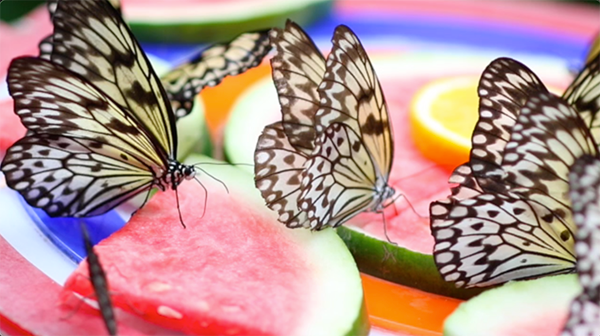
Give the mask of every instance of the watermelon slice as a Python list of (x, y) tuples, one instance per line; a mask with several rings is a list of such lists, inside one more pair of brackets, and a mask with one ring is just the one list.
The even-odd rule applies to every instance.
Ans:
[(243, 32), (263, 29), (275, 26), (281, 26), (285, 23), (285, 19), (289, 18), (303, 25), (308, 24), (325, 16), (330, 11), (333, 1), (329, 0), (304, 0), (290, 1), (268, 0), (178, 0), (174, 6), (173, 2), (157, 0), (122, 0), (123, 15), (140, 41), (147, 41), (175, 43), (180, 42), (194, 43), (199, 42), (219, 42), (229, 40)]
[[(432, 293), (464, 299), (480, 293), (483, 289), (456, 289), (454, 285), (446, 282), (440, 277), (432, 257), (433, 243), (427, 216), (430, 201), (446, 197), (449, 192), (448, 178), (454, 167), (441, 166), (423, 156), (414, 143), (409, 126), (408, 108), (414, 95), (423, 85), (441, 77), (456, 75), (469, 75), (478, 76), (494, 55), (476, 55), (457, 52), (450, 54), (439, 55), (424, 52), (372, 54), (371, 59), (386, 95), (386, 100), (394, 134), (394, 162), (389, 183), (408, 199), (416, 210), (416, 215), (403, 197), (395, 202), (396, 211), (392, 205), (385, 210), (388, 234), (398, 246), (387, 243), (383, 233), (382, 215), (372, 213), (360, 214), (336, 230), (343, 238), (354, 257), (361, 271), (390, 281)], [(233, 162), (252, 162), (257, 139), (264, 126), (281, 118), (276, 92), (270, 78), (266, 78), (261, 82), (257, 83), (242, 95), (234, 106), (225, 130), (224, 148), (226, 157)], [(547, 63), (552, 65), (543, 68), (554, 69), (558, 63), (537, 57), (531, 57), (543, 65)], [(252, 167), (243, 167), (251, 171)]]
[[(333, 230), (315, 233), (287, 229), (278, 224), (273, 214), (260, 205), (262, 201), (248, 174), (233, 166), (200, 165), (208, 173), (220, 179), (229, 187), (229, 194), (221, 184), (200, 173), (202, 182), (208, 190), (207, 198), (200, 184), (193, 181), (184, 183), (178, 188), (180, 210), (188, 229), (181, 227), (174, 192), (157, 193), (131, 220), (125, 227), (97, 245), (95, 249), (101, 259), (108, 278), (115, 305), (164, 327), (192, 334), (313, 335), (365, 335), (368, 330), (360, 277), (352, 257)], [(85, 276), (87, 267), (84, 261), (64, 286), (85, 296), (93, 292)], [(194, 156), (187, 159), (191, 162), (214, 162), (204, 157)]]
[(448, 317), (444, 325), (444, 336), (477, 336), (481, 335), (492, 336), (508, 336), (517, 335), (522, 336), (559, 335), (566, 322), (571, 301), (582, 291), (576, 275), (570, 274), (542, 278), (534, 280), (512, 282), (497, 288), (488, 291), (460, 305), (456, 311)]
[[(0, 301), (0, 335), (102, 335), (106, 333), (102, 320), (98, 311), (85, 304), (81, 304), (80, 300), (69, 300), (70, 305), (58, 305), (58, 301), (61, 295), (62, 286), (53, 281), (25, 259), (0, 235)], [(119, 310), (117, 316), (120, 335), (173, 335), (174, 331), (170, 330), (148, 323), (137, 317)]]

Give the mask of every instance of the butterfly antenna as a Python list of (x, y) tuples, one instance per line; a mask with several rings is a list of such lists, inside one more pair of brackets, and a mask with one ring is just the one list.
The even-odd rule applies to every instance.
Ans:
[(245, 163), (237, 163), (219, 162), (199, 162), (194, 164), (193, 165), (193, 166), (202, 165), (231, 165), (238, 166), (236, 165), (249, 166), (253, 166), (253, 164)]
[[(214, 180), (218, 182), (224, 187), (228, 194), (229, 194), (229, 190), (225, 183), (220, 180), (207, 172), (201, 168), (199, 167), (193, 166), (195, 167), (201, 171), (205, 174), (212, 178)], [(198, 182), (201, 184), (199, 181)]]
[(194, 177), (194, 178), (200, 185), (203, 189), (205, 194), (205, 200), (203, 208), (203, 211), (201, 216), (200, 219), (202, 219), (205, 214), (206, 210), (206, 208), (208, 200), (208, 192), (206, 188), (200, 181), (197, 177)]
[(180, 204), (179, 200), (178, 191), (179, 190), (175, 189), (176, 199), (178, 213), (181, 225), (182, 225), (185, 230), (186, 228), (186, 226), (183, 220), (180, 208)]

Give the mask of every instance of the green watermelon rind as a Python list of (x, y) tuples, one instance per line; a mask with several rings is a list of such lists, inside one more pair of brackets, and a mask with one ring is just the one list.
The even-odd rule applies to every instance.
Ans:
[[(134, 34), (140, 41), (153, 42), (184, 43), (213, 42), (220, 42), (227, 41), (244, 32), (266, 29), (278, 26), (283, 26), (288, 18), (293, 20), (303, 26), (308, 25), (326, 16), (331, 10), (333, 1), (329, 0), (314, 1), (314, 0), (302, 5), (283, 5), (274, 12), (267, 12), (261, 16), (248, 17), (219, 18), (218, 12), (214, 14), (215, 20), (201, 19), (195, 22), (189, 22), (161, 17), (157, 18), (147, 17), (142, 19), (140, 14), (125, 12), (125, 16)], [(261, 6), (261, 2), (257, 2), (256, 6)], [(169, 5), (171, 11), (173, 6)], [(282, 0), (282, 4), (287, 3)]]
[(355, 259), (360, 271), (388, 281), (415, 288), (431, 293), (437, 294), (460, 299), (468, 299), (479, 294), (486, 289), (476, 288), (468, 289), (456, 288), (454, 284), (444, 281), (438, 271), (432, 255), (413, 251), (405, 247), (397, 246), (370, 236), (358, 228), (348, 225), (336, 228), (338, 234), (344, 241)]
[[(305, 231), (283, 231), (293, 236), (295, 241), (310, 255), (306, 257), (314, 267), (314, 274), (320, 274), (319, 285), (311, 289), (318, 291), (312, 296), (319, 300), (303, 319), (303, 324), (296, 334), (303, 335), (368, 335), (370, 327), (366, 310), (360, 274), (352, 256), (346, 248), (343, 241), (331, 229), (316, 233)], [(276, 216), (265, 207), (259, 192), (254, 186), (252, 175), (246, 171), (230, 165), (219, 165), (199, 164), (200, 168), (226, 183), (230, 191), (244, 196), (244, 199), (257, 205), (257, 209), (261, 207), (276, 221)], [(213, 159), (203, 156), (194, 154), (185, 159), (185, 163), (220, 163)]]
[[(534, 332), (531, 336), (555, 334), (556, 330), (542, 330), (547, 327), (551, 329), (558, 323), (555, 319), (566, 318), (570, 303), (581, 291), (581, 287), (575, 274), (548, 276), (534, 280), (510, 282), (502, 286), (487, 291), (472, 299), (461, 304), (445, 321), (443, 330), (445, 336), (507, 336), (507, 326), (517, 334), (523, 336), (527, 335), (526, 331)], [(547, 325), (546, 321), (550, 321), (553, 326)]]

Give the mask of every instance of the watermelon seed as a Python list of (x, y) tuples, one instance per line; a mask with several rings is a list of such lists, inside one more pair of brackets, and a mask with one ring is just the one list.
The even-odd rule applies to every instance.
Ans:
[(182, 319), (183, 315), (179, 312), (167, 306), (162, 305), (157, 308), (157, 313), (160, 315), (171, 318), (178, 319)]

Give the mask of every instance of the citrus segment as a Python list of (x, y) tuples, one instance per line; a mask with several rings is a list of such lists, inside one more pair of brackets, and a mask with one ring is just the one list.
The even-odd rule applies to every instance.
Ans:
[(410, 120), (412, 131), (412, 136), (415, 144), (425, 157), (442, 165), (457, 166), (468, 160), (470, 148), (471, 135), (478, 117), (478, 101), (477, 92), (478, 78), (473, 76), (454, 77), (438, 80), (424, 86), (415, 96), (410, 107)]

